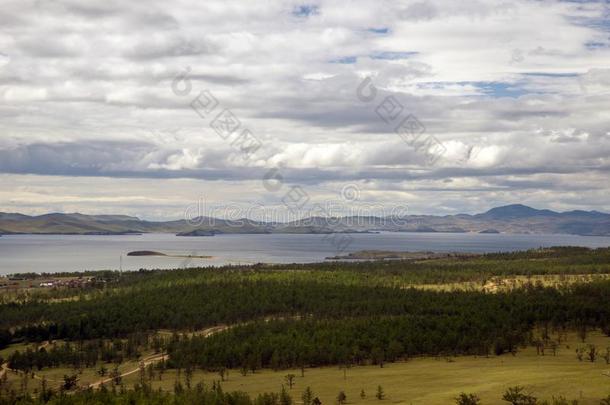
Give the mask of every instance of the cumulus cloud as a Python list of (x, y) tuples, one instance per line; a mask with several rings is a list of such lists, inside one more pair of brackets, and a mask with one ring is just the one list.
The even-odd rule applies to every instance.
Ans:
[[(345, 1), (193, 1), (130, 3), (115, 1), (7, 0), (0, 15), (0, 170), (7, 189), (26, 180), (34, 189), (56, 187), (54, 203), (36, 207), (31, 192), (23, 193), (0, 209), (27, 212), (70, 209), (109, 212), (113, 210), (142, 214), (147, 203), (155, 217), (177, 218), (176, 205), (159, 194), (153, 179), (178, 189), (181, 181), (211, 183), (218, 199), (280, 203), (281, 193), (269, 194), (259, 181), (271, 167), (279, 167), (287, 184), (306, 185), (313, 198), (325, 198), (346, 182), (358, 183), (363, 198), (391, 203), (398, 200), (423, 213), (475, 212), (490, 205), (519, 201), (552, 208), (610, 209), (606, 202), (610, 148), (610, 81), (607, 6), (604, 2), (471, 0)], [(138, 195), (121, 202), (99, 199), (99, 207), (82, 187), (98, 185), (113, 195), (129, 194), (124, 183), (143, 179)], [(229, 109), (240, 122), (240, 129), (230, 136), (219, 135), (210, 124), (223, 109)], [(203, 118), (191, 108), (192, 101), (204, 90), (214, 98), (217, 107)], [(249, 153), (242, 151), (237, 136), (247, 128), (260, 145)], [(421, 143), (436, 144), (439, 156), (432, 158), (421, 150)], [(422, 131), (419, 143), (403, 131), (407, 124)], [(175, 76), (188, 71), (187, 82), (176, 83)], [(403, 138), (395, 132), (402, 124)], [(174, 194), (192, 197), (192, 192)]]

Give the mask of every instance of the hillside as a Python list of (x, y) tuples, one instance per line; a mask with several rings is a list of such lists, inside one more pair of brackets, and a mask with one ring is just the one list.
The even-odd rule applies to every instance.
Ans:
[(211, 236), (224, 233), (313, 233), (386, 231), (405, 232), (450, 232), (454, 233), (471, 232), (483, 233), (556, 234), (569, 234), (605, 236), (610, 235), (610, 214), (594, 211), (578, 211), (558, 212), (544, 209), (540, 210), (519, 204), (493, 208), (486, 212), (474, 215), (464, 214), (443, 216), (423, 215), (411, 215), (399, 218), (383, 217), (346, 217), (329, 219), (321, 217), (313, 217), (286, 223), (268, 223), (244, 219), (232, 221), (221, 219), (201, 218), (190, 223), (184, 220), (157, 222), (142, 220), (136, 217), (121, 215), (94, 215), (53, 213), (37, 216), (30, 216), (14, 213), (0, 213), (0, 234), (89, 234), (173, 233), (189, 236)]

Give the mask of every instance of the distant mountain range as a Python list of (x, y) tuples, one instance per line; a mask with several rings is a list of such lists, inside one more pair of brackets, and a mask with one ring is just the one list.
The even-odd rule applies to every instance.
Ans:
[(224, 233), (315, 233), (388, 231), (403, 232), (450, 232), (564, 234), (591, 235), (606, 236), (610, 235), (610, 214), (594, 211), (580, 211), (557, 212), (549, 210), (540, 210), (519, 204), (494, 208), (484, 213), (474, 215), (464, 214), (442, 216), (424, 215), (410, 215), (402, 217), (351, 217), (331, 218), (313, 217), (286, 223), (276, 223), (255, 221), (246, 219), (231, 221), (222, 219), (200, 218), (190, 221), (183, 220), (160, 222), (142, 220), (136, 217), (121, 215), (94, 215), (53, 213), (37, 216), (30, 216), (14, 213), (0, 213), (0, 234), (81, 234), (96, 235), (158, 233), (173, 233), (183, 236), (211, 236)]

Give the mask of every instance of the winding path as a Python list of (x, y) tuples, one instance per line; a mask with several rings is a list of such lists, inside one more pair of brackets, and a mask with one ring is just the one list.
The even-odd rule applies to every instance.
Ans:
[[(128, 371), (122, 373), (120, 376), (122, 378), (135, 373), (139, 372), (140, 368), (165, 360), (167, 360), (169, 356), (166, 354), (156, 354), (143, 359), (137, 367)], [(221, 325), (208, 328), (196, 333), (205, 336), (203, 337), (208, 337), (214, 334), (228, 329), (230, 327), (226, 325)], [(114, 379), (111, 377), (107, 378), (104, 378), (88, 385), (87, 388), (99, 388), (101, 385), (112, 381)]]
[(3, 363), (1, 367), (0, 368), (0, 379), (7, 373), (9, 369), (8, 367), (8, 363)]

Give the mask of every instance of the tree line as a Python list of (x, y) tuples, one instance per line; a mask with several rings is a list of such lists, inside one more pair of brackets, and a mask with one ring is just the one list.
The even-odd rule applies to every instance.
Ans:
[[(535, 327), (559, 330), (569, 328), (585, 334), (592, 329), (600, 329), (610, 335), (610, 281), (598, 281), (562, 289), (534, 286), (493, 294), (471, 291), (438, 292), (394, 287), (375, 287), (322, 283), (311, 281), (288, 283), (265, 280), (251, 280), (238, 282), (230, 281), (208, 285), (188, 285), (167, 291), (167, 296), (155, 296), (156, 290), (135, 292), (121, 300), (109, 300), (106, 305), (93, 305), (88, 301), (71, 303), (79, 312), (61, 311), (53, 322), (17, 329), (12, 334), (13, 339), (45, 340), (49, 338), (65, 338), (78, 344), (69, 347), (21, 353), (11, 361), (22, 368), (79, 362), (115, 358), (137, 353), (138, 344), (131, 344), (140, 335), (139, 344), (156, 344), (157, 350), (167, 350), (171, 367), (198, 367), (208, 369), (227, 367), (255, 370), (262, 367), (280, 368), (337, 364), (379, 363), (418, 355), (495, 354), (514, 353), (519, 346), (532, 341), (531, 334)], [(220, 323), (235, 325), (228, 330), (208, 337), (176, 335), (167, 341), (149, 337), (158, 328), (195, 329)], [(119, 340), (105, 343), (102, 338)]]
[(40, 370), (44, 368), (69, 366), (76, 369), (95, 367), (99, 362), (119, 364), (125, 361), (139, 359), (143, 352), (151, 350), (157, 353), (161, 351), (165, 345), (164, 340), (157, 335), (151, 335), (147, 333), (135, 333), (130, 335), (125, 339), (113, 339), (109, 340), (97, 339), (85, 341), (59, 343), (55, 342), (45, 347), (41, 347), (37, 349), (27, 348), (23, 351), (17, 350), (10, 354), (6, 360), (11, 369), (27, 372), (35, 369)]
[(498, 334), (506, 329), (518, 332), (532, 328), (537, 323), (549, 323), (577, 328), (610, 328), (610, 281), (598, 281), (562, 288), (531, 286), (510, 291), (488, 294), (477, 291), (429, 291), (398, 286), (387, 286), (317, 280), (313, 272), (306, 277), (290, 279), (276, 273), (268, 275), (242, 273), (218, 275), (211, 281), (164, 285), (157, 287), (133, 289), (92, 298), (65, 302), (38, 302), (16, 303), (0, 306), (0, 325), (5, 328), (0, 334), (4, 341), (41, 341), (51, 339), (81, 340), (126, 337), (132, 333), (162, 329), (181, 330), (196, 330), (219, 324), (238, 324), (268, 317), (314, 316), (319, 319), (339, 320), (352, 318), (405, 317), (416, 321), (439, 317), (443, 322), (454, 323), (456, 319), (479, 324), (464, 331), (495, 330)]

